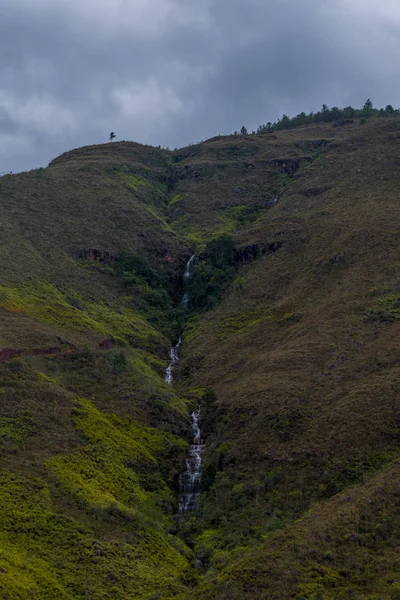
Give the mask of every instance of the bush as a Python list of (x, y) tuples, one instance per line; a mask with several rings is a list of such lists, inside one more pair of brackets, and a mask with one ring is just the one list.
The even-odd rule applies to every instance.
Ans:
[(373, 116), (391, 116), (399, 114), (399, 110), (394, 109), (392, 105), (387, 105), (385, 109), (374, 108), (369, 97), (361, 109), (357, 109), (350, 106), (344, 108), (334, 107), (330, 108), (324, 103), (321, 110), (307, 114), (303, 112), (291, 118), (284, 114), (281, 119), (273, 123), (269, 122), (258, 127), (256, 134), (263, 134), (286, 129), (291, 129), (314, 123), (342, 121), (343, 124), (351, 122), (350, 120), (356, 117), (360, 118), (360, 125), (366, 124), (366, 118)]
[(176, 327), (180, 317), (179, 310), (174, 308), (175, 295), (176, 289), (169, 270), (163, 264), (154, 265), (145, 254), (134, 254), (124, 253), (117, 258), (114, 264), (114, 270), (121, 283), (132, 298), (139, 309), (143, 311), (151, 324), (162, 330), (165, 334), (170, 335), (171, 329)]
[(125, 355), (122, 351), (111, 350), (111, 351), (105, 353), (104, 357), (109, 368), (111, 373), (117, 375), (122, 373), (127, 370), (128, 363), (127, 359)]
[(219, 238), (210, 242), (206, 247), (197, 264), (195, 265), (192, 277), (190, 281), (190, 309), (195, 310), (210, 309), (218, 302), (222, 294), (234, 279), (236, 274), (235, 261), (235, 250), (232, 238), (228, 235), (224, 235)]

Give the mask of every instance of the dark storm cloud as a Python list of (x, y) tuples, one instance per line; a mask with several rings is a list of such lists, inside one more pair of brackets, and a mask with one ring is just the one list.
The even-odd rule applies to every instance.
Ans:
[(378, 9), (373, 0), (333, 0), (328, 4), (314, 0), (137, 0), (2, 0), (0, 11), (0, 171), (28, 169), (45, 164), (55, 155), (72, 147), (105, 141), (111, 128), (120, 138), (175, 147), (239, 128), (244, 124), (251, 128), (282, 115), (318, 109), (322, 104), (359, 105), (369, 95), (378, 103), (400, 104), (396, 73), (399, 55), (399, 8), (395, 0), (381, 0)]
[[(274, 10), (267, 10), (264, 3), (251, 3), (233, 2), (226, 26), (235, 42), (228, 46), (220, 59), (218, 72), (204, 97), (203, 111), (198, 116), (197, 136), (203, 137), (219, 132), (228, 132), (246, 125), (250, 130), (270, 120), (274, 121), (285, 113), (292, 115), (319, 109), (323, 103), (342, 106), (351, 105), (360, 106), (369, 95), (380, 105), (400, 103), (400, 89), (393, 72), (399, 57), (400, 42), (398, 25), (394, 26), (392, 53), (386, 52), (387, 32), (391, 26), (390, 19), (399, 13), (400, 6), (393, 11), (383, 12), (377, 22), (375, 11), (368, 12), (368, 1), (359, 6), (351, 3), (331, 2), (331, 10), (321, 9), (321, 4), (313, 1), (294, 2), (293, 1), (268, 3)], [(218, 20), (223, 21), (221, 12)]]

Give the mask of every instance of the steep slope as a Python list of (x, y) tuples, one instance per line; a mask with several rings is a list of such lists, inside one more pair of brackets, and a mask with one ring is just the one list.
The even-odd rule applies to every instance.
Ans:
[(281, 192), (294, 178), (302, 176), (303, 171), (323, 153), (334, 147), (342, 137), (350, 135), (356, 126), (350, 125), (344, 131), (328, 125), (314, 125), (306, 128), (262, 135), (218, 137), (196, 146), (174, 152), (172, 158), (174, 166), (173, 176), (176, 193), (168, 208), (168, 215), (175, 230), (184, 232), (187, 238), (200, 243), (224, 233), (233, 233), (264, 215), (266, 216)]
[(163, 151), (130, 143), (121, 143), (85, 148), (70, 152), (54, 160), (47, 169), (41, 169), (18, 175), (8, 175), (1, 178), (0, 194), (2, 205), (2, 234), (7, 251), (1, 264), (1, 276), (19, 281), (30, 276), (43, 277), (50, 273), (64, 284), (74, 277), (74, 283), (85, 277), (79, 260), (91, 258), (90, 250), (104, 252), (96, 258), (104, 261), (122, 248), (131, 251), (140, 249), (165, 256), (176, 244), (176, 236), (158, 213), (167, 201), (168, 158)]
[[(193, 319), (183, 349), (182, 374), (190, 388), (207, 387), (214, 389), (217, 399), (210, 408), (213, 423), (204, 423), (208, 429), (208, 452), (203, 480), (203, 520), (208, 529), (197, 536), (197, 551), (210, 569), (207, 580), (211, 581), (245, 547), (261, 544), (248, 560), (255, 568), (240, 575), (237, 589), (229, 567), (222, 581), (231, 581), (225, 592), (224, 585), (209, 589), (203, 597), (258, 597), (268, 581), (268, 597), (339, 598), (338, 591), (323, 592), (317, 587), (307, 587), (309, 574), (305, 571), (298, 587), (292, 585), (283, 565), (280, 577), (264, 578), (259, 588), (255, 574), (276, 566), (274, 557), (269, 557), (271, 532), (285, 527), (314, 504), (372, 476), (377, 470), (399, 458), (400, 409), (398, 399), (399, 376), (398, 310), (399, 296), (398, 267), (399, 179), (395, 166), (399, 159), (399, 123), (375, 121), (346, 133), (346, 137), (327, 145), (319, 157), (300, 171), (267, 214), (236, 234), (237, 258), (243, 263), (231, 288), (215, 311)], [(346, 598), (353, 593), (385, 593), (389, 599), (389, 587), (374, 585), (374, 577), (359, 577), (358, 565), (348, 569), (341, 584)], [(398, 504), (393, 477), (386, 482), (389, 507), (387, 517), (395, 517)], [(388, 582), (396, 575), (396, 565), (388, 562)], [(257, 177), (269, 178), (265, 171)], [(260, 167), (255, 159), (254, 172)], [(243, 568), (240, 562), (236, 574)]]
[(1, 563), (0, 592), (1, 598), (148, 598), (159, 592), (166, 598), (185, 588), (182, 582), (188, 569), (189, 550), (171, 534), (176, 510), (175, 483), (185, 453), (186, 443), (174, 436), (186, 426), (187, 406), (163, 380), (170, 340), (176, 332), (175, 292), (187, 251), (160, 215), (167, 200), (168, 163), (164, 152), (130, 143), (77, 150), (55, 160), (49, 168), (0, 179), (2, 253), (0, 297), (1, 314), (0, 386), (1, 400)]
[[(398, 173), (400, 123), (397, 118), (371, 118), (367, 123), (323, 124), (254, 136), (225, 136), (173, 152), (126, 142), (76, 149), (54, 160), (47, 169), (0, 178), (2, 257), (0, 274), (1, 512), (0, 595), (5, 598), (218, 598), (352, 598), (395, 600), (398, 594), (396, 537), (398, 533), (399, 384)], [(187, 447), (190, 408), (199, 404), (207, 448), (204, 455), (201, 504), (197, 514), (177, 522), (177, 482)], [(184, 326), (182, 352), (172, 388), (163, 381), (170, 345)], [(189, 315), (180, 305), (184, 262), (195, 251)]]
[(344, 493), (316, 505), (301, 519), (286, 527), (282, 533), (270, 537), (267, 542), (246, 552), (238, 550), (234, 564), (226, 568), (221, 576), (209, 578), (209, 583), (203, 583), (201, 597), (227, 599), (246, 598), (280, 598), (346, 600), (350, 598), (371, 599), (380, 598), (394, 600), (399, 597), (400, 587), (398, 577), (400, 565), (398, 542), (400, 523), (398, 510), (399, 502), (399, 463), (372, 477), (363, 486), (351, 487)]

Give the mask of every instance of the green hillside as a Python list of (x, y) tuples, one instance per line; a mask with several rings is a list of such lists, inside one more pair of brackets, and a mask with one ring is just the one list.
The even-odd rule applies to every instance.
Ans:
[[(389, 116), (316, 123), (302, 127), (215, 138), (174, 152), (127, 142), (85, 147), (61, 155), (45, 169), (0, 177), (2, 259), (0, 263), (0, 388), (1, 500), (0, 597), (7, 599), (193, 599), (400, 600), (399, 506), (400, 444), (400, 302), (399, 201), (400, 119)], [(190, 411), (200, 403), (204, 451), (201, 502), (197, 513), (178, 519), (177, 487), (190, 437)], [(182, 331), (183, 344), (172, 387), (164, 381), (170, 347)], [(191, 301), (187, 311), (181, 307), (185, 262), (194, 253), (196, 257), (189, 286)]]

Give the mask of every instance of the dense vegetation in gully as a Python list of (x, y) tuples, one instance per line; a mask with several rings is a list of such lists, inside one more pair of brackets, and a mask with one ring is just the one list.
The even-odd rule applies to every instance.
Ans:
[[(58, 157), (45, 169), (0, 177), (2, 259), (0, 263), (0, 432), (0, 597), (6, 599), (194, 599), (399, 600), (400, 405), (400, 302), (399, 201), (400, 119), (389, 110), (360, 119), (314, 119), (296, 128), (264, 126), (257, 134), (220, 137), (175, 152), (122, 141), (77, 149)], [(178, 514), (178, 488), (192, 434), (190, 414), (201, 404), (199, 423), (205, 442), (199, 508), (183, 516)], [(170, 349), (183, 336), (172, 386), (165, 381)], [(187, 309), (182, 304), (184, 266), (193, 254)]]

